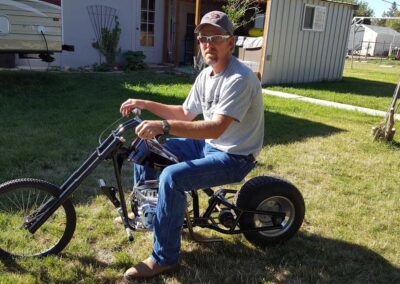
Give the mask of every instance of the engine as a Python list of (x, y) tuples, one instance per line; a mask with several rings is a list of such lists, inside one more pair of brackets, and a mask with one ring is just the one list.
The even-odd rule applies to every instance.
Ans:
[(134, 188), (131, 194), (131, 203), (132, 211), (135, 216), (134, 220), (136, 225), (136, 229), (141, 230), (153, 230), (156, 214), (156, 210), (158, 195), (158, 186), (154, 188), (154, 186), (141, 186), (137, 188)]
[[(158, 196), (158, 183), (155, 181), (138, 187), (134, 187), (131, 196), (131, 205), (132, 211), (135, 216), (134, 220), (136, 229), (139, 230), (152, 230), (154, 226), (156, 215), (156, 211)], [(189, 206), (192, 202), (192, 198), (190, 193), (186, 192), (187, 206)]]

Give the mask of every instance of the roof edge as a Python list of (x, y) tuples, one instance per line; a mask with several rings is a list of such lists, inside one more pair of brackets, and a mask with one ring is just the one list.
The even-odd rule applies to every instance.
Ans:
[(357, 10), (359, 7), (360, 6), (355, 4), (344, 2), (343, 2), (336, 0), (322, 0), (320, 1), (333, 3), (347, 5), (347, 6), (351, 6), (355, 9), (353, 10)]

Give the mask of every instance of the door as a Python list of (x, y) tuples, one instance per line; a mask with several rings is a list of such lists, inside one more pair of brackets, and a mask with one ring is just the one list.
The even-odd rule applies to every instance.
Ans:
[(146, 56), (145, 62), (157, 63), (161, 63), (162, 59), (162, 55), (163, 37), (162, 32), (163, 17), (164, 13), (162, 12), (163, 6), (163, 0), (137, 0), (137, 5), (136, 9), (137, 13), (136, 29), (135, 44), (135, 50), (139, 50), (143, 51)]

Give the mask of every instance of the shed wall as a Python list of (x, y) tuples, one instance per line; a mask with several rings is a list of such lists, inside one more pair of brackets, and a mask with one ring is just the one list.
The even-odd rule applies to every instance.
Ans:
[[(351, 21), (353, 14), (353, 6), (316, 0), (271, 0), (270, 16), (268, 26), (268, 33), (265, 44), (264, 68), (262, 74), (262, 84), (269, 84), (305, 83), (325, 80), (330, 81), (340, 80), (342, 77), (345, 56)], [(308, 4), (326, 7), (326, 18), (324, 31), (320, 32), (316, 31), (302, 31), (303, 15), (306, 3)]]

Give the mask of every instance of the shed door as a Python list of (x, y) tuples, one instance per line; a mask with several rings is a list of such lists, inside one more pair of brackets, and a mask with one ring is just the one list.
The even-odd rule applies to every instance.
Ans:
[(146, 56), (146, 61), (154, 63), (160, 63), (162, 59), (162, 23), (163, 19), (162, 6), (162, 0), (137, 0), (137, 18), (136, 25), (135, 50), (139, 50), (143, 51)]

